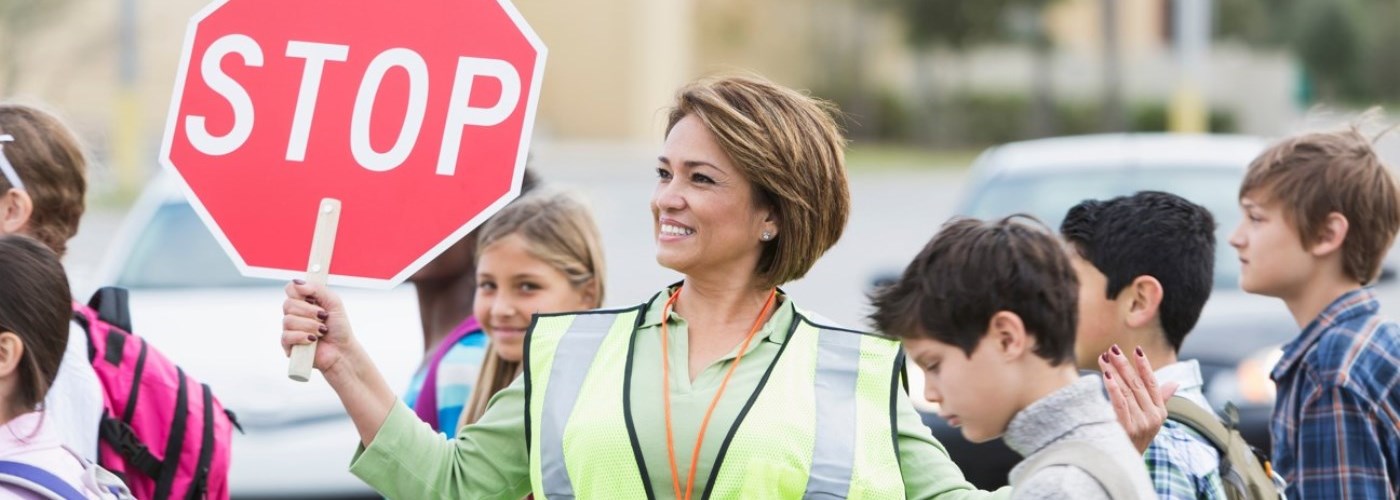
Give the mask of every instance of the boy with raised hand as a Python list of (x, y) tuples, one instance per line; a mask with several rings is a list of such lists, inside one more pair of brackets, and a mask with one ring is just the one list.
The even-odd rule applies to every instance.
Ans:
[(1400, 197), (1395, 180), (1372, 148), (1372, 142), (1354, 126), (1342, 131), (1296, 135), (1271, 146), (1251, 163), (1240, 189), (1240, 204), (1245, 217), (1229, 239), (1242, 263), (1241, 284), (1244, 291), (1283, 299), (1302, 331), (1283, 348), (1283, 355), (1271, 374), (1278, 391), (1271, 428), (1273, 465), (1288, 483), (1286, 494), (1289, 498), (1400, 498), (1400, 325), (1382, 316), (1375, 295), (1367, 286), (1378, 277), (1383, 260), (1400, 227)]
[[(1086, 200), (1069, 210), (1059, 229), (1069, 248), (1070, 259), (1080, 284), (1078, 301), (1079, 319), (1074, 353), (1079, 369), (1111, 372), (1109, 356), (1131, 356), (1157, 367), (1156, 378), (1159, 383), (1178, 385), (1176, 394), (1211, 412), (1211, 408), (1202, 391), (1203, 379), (1196, 360), (1178, 360), (1178, 351), (1199, 317), (1212, 289), (1215, 248), (1215, 221), (1207, 209), (1170, 193), (1146, 191), (1102, 201)], [(1158, 497), (1165, 499), (1227, 499), (1220, 472), (1221, 454), (1206, 437), (1178, 421), (1168, 419), (1154, 439), (1147, 443), (1134, 443), (1145, 452), (1146, 465)]]
[(1073, 270), (1059, 240), (1032, 219), (1016, 216), (994, 221), (956, 219), (947, 223), (904, 272), (897, 283), (876, 293), (871, 319), (883, 332), (900, 335), (911, 359), (925, 372), (925, 398), (940, 404), (940, 415), (972, 442), (984, 442), (1002, 435), (1007, 445), (1026, 458), (1010, 474), (1014, 498), (1150, 498), (1154, 495), (1141, 457), (1116, 419), (1098, 376), (1079, 377), (1073, 361), (1078, 287)]

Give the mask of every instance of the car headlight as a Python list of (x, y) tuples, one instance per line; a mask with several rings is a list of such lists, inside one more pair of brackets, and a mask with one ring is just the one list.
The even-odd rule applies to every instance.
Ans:
[(1219, 373), (1211, 379), (1206, 395), (1211, 404), (1217, 408), (1223, 407), (1228, 401), (1238, 406), (1272, 406), (1276, 395), (1276, 387), (1269, 375), (1282, 356), (1281, 346), (1272, 346), (1242, 359), (1233, 370), (1226, 370)]

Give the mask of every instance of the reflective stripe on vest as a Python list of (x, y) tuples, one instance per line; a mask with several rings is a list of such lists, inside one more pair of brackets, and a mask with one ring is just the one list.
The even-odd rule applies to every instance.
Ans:
[(549, 491), (555, 491), (572, 496), (573, 489), (563, 460), (550, 460), (549, 457), (563, 457), (563, 445), (564, 427), (575, 406), (586, 374), (600, 346), (616, 319), (616, 315), (611, 314), (577, 315), (569, 329), (569, 334), (559, 339), (558, 350), (567, 354), (556, 358), (551, 372), (540, 424), (542, 455), (546, 459), (541, 462), (543, 481)]
[[(739, 417), (738, 425), (720, 425), (711, 430), (727, 432), (703, 498), (731, 498), (741, 494), (754, 498), (876, 498), (904, 496), (895, 445), (893, 405), (897, 393), (896, 366), (902, 362), (897, 342), (880, 337), (816, 325), (799, 314), (782, 349)], [(526, 383), (533, 492), (542, 499), (653, 497), (627, 408), (631, 344), (643, 307), (624, 310), (538, 317), (527, 339)], [(766, 384), (775, 384), (784, 390), (765, 391)]]
[(804, 498), (820, 498), (825, 495), (831, 498), (845, 498), (849, 488), (855, 451), (857, 364), (850, 361), (859, 359), (861, 335), (855, 334), (839, 334), (822, 331), (819, 335), (815, 382), (816, 428), (822, 430), (821, 439), (815, 440), (811, 470)]
[[(596, 465), (608, 469), (607, 476), (612, 488), (632, 493), (615, 497), (639, 498), (651, 496), (644, 472), (637, 464), (635, 441), (630, 430), (630, 415), (625, 416), (627, 426), (598, 426), (599, 419), (612, 419), (614, 415), (600, 415), (601, 403), (619, 413), (624, 404), (624, 395), (630, 384), (625, 376), (632, 335), (644, 309), (637, 307), (632, 309), (537, 316), (527, 335), (525, 346), (525, 381), (527, 405), (527, 436), (530, 458), (532, 490), (539, 499), (573, 499), (576, 495), (585, 498), (602, 498), (611, 496), (594, 490), (600, 482), (581, 480), (564, 458), (570, 449), (587, 449), (596, 456), (607, 458), (607, 463)], [(598, 432), (582, 435), (566, 431), (581, 420), (594, 422)], [(590, 392), (587, 404), (580, 405), (580, 397), (585, 390)]]

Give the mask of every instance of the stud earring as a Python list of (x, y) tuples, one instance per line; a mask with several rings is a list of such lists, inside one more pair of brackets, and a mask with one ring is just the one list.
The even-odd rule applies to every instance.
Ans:
[(771, 240), (773, 236), (771, 232), (767, 231), (764, 231), (761, 235), (761, 240), (763, 241), (767, 241)]

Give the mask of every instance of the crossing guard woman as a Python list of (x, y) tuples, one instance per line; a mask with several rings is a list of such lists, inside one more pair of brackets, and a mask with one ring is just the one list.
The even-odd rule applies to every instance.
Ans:
[(803, 94), (754, 77), (705, 79), (681, 89), (669, 117), (665, 142), (655, 167), (657, 184), (650, 205), (659, 263), (685, 276), (638, 305), (626, 308), (537, 316), (527, 338), (525, 375), (496, 396), (482, 418), (445, 442), (400, 403), (354, 339), (344, 309), (331, 291), (294, 283), (287, 288), (284, 348), (320, 337), (315, 363), (341, 398), (361, 434), (362, 447), (352, 460), (351, 472), (391, 498), (572, 498), (981, 498), (932, 437), (900, 387), (901, 352), (897, 340), (839, 327), (800, 307), (777, 286), (802, 277), (842, 235), (850, 205), (841, 134), (828, 106)]

